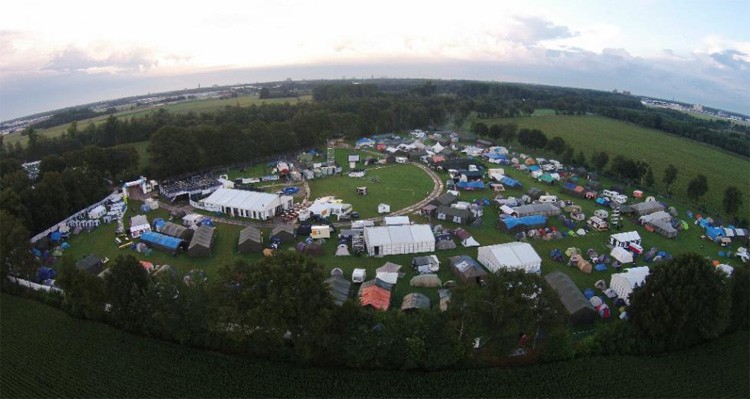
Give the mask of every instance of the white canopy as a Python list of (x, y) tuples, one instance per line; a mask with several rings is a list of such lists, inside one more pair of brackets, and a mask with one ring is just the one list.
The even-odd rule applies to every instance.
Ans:
[(629, 296), (635, 287), (644, 283), (645, 280), (649, 273), (649, 269), (646, 265), (641, 267), (636, 267), (627, 269), (622, 273), (616, 273), (612, 275), (610, 283), (610, 288), (614, 290), (617, 294), (617, 296), (621, 298), (629, 305)]
[(488, 268), (492, 273), (502, 268), (522, 269), (529, 273), (541, 273), (541, 259), (531, 245), (527, 243), (515, 242), (481, 247), (478, 248), (478, 261)]
[(429, 225), (399, 225), (395, 226), (389, 226), (367, 227), (364, 231), (364, 239), (370, 256), (403, 254), (425, 252), (433, 252), (435, 249), (435, 238)]
[(614, 234), (610, 235), (610, 243), (615, 246), (620, 246), (625, 247), (631, 243), (635, 243), (640, 245), (641, 239), (640, 234), (636, 231), (629, 231), (631, 232), (626, 232)]
[(614, 247), (610, 253), (610, 255), (622, 264), (633, 263), (633, 254), (625, 249), (621, 247)]

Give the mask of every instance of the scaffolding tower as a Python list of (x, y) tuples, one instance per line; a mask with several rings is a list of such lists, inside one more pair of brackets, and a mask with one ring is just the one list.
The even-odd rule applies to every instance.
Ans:
[(335, 152), (333, 147), (329, 146), (327, 149), (327, 166), (335, 166)]

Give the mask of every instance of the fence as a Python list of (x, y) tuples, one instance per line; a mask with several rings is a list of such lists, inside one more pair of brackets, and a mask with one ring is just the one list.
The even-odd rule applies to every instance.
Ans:
[[(60, 222), (56, 223), (51, 227), (36, 235), (30, 239), (32, 244), (51, 233), (58, 230), (58, 226), (64, 224), (66, 225), (70, 222), (75, 221), (81, 216), (85, 214), (87, 215), (89, 211), (98, 206), (106, 204), (109, 201), (119, 197), (120, 191), (116, 190), (102, 200), (96, 203), (91, 205), (84, 209), (79, 211), (65, 219)], [(94, 227), (98, 226), (98, 222), (95, 226), (89, 226)]]
[(18, 277), (7, 276), (8, 280), (13, 283), (33, 290), (38, 291), (53, 292), (63, 294), (63, 290), (58, 288), (39, 284), (24, 279), (16, 278)]

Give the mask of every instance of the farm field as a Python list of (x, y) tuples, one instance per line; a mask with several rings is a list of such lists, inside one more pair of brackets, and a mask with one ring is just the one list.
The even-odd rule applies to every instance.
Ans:
[[(112, 115), (125, 120), (136, 117), (141, 117), (148, 114), (153, 113), (160, 109), (164, 109), (177, 114), (192, 112), (200, 113), (205, 112), (215, 111), (227, 106), (245, 106), (267, 104), (286, 103), (284, 102), (294, 103), (311, 100), (311, 96), (303, 96), (299, 98), (284, 98), (260, 99), (256, 96), (251, 96), (247, 95), (234, 98), (198, 100), (147, 108), (145, 109), (141, 108), (122, 111)], [(68, 128), (70, 124), (65, 124), (57, 126), (36, 130), (40, 135), (48, 137), (56, 137), (62, 135)], [(83, 129), (90, 123), (97, 125), (101, 124), (108, 118), (109, 114), (105, 114), (78, 122), (79, 131)], [(15, 132), (4, 136), (4, 142), (8, 144), (14, 144), (19, 141), (24, 146), (28, 139), (19, 132)]]
[[(666, 192), (666, 188), (661, 181), (664, 171), (670, 163), (678, 168), (678, 178), (671, 188), (678, 197), (686, 198), (687, 183), (699, 173), (707, 176), (709, 191), (702, 200), (712, 212), (723, 213), (721, 202), (725, 188), (731, 185), (737, 186), (744, 194), (745, 203), (750, 202), (750, 161), (697, 142), (667, 134), (657, 130), (644, 128), (612, 119), (598, 116), (571, 116), (555, 115), (540, 111), (536, 116), (481, 120), (487, 124), (515, 122), (520, 128), (540, 129), (550, 138), (560, 136), (577, 150), (583, 150), (588, 159), (594, 152), (605, 151), (610, 155), (610, 162), (617, 155), (647, 161), (653, 168), (657, 189), (662, 192)], [(745, 217), (750, 216), (750, 207), (745, 206)]]
[[(569, 362), (508, 369), (484, 369), (425, 372), (371, 371), (307, 368), (192, 349), (165, 342), (128, 334), (103, 324), (71, 318), (61, 311), (31, 300), (3, 294), (0, 300), (0, 359), (0, 397), (348, 397), (675, 397), (748, 397), (750, 393), (747, 377), (750, 366), (748, 356), (750, 337), (746, 331), (723, 337), (714, 342), (685, 351), (646, 357), (616, 356), (574, 360)], [(602, 378), (580, 378), (596, 373)], [(622, 377), (638, 383), (624, 383)]]

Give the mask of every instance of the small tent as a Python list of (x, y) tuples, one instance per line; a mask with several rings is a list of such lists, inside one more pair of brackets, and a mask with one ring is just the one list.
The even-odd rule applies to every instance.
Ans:
[(259, 252), (263, 251), (263, 242), (262, 235), (261, 231), (257, 228), (253, 226), (248, 226), (240, 232), (238, 242), (238, 250), (240, 253)]
[(425, 275), (420, 275), (413, 277), (410, 281), (410, 285), (413, 287), (421, 287), (434, 288), (442, 286), (442, 282), (438, 276), (434, 274), (423, 274)]
[(425, 295), (421, 293), (410, 293), (405, 295), (402, 302), (401, 311), (413, 311), (423, 309), (429, 309), (431, 305), (429, 298)]
[(271, 233), (271, 237), (278, 237), (282, 243), (290, 243), (294, 241), (295, 235), (294, 230), (291, 226), (285, 225), (278, 225), (272, 229)]
[(215, 238), (215, 229), (216, 228), (202, 225), (196, 230), (188, 247), (188, 255), (191, 257), (210, 257), (214, 244)]
[(350, 256), (350, 252), (349, 252), (347, 244), (339, 244), (337, 247), (335, 254), (335, 256)]
[(633, 254), (625, 249), (621, 247), (614, 247), (610, 253), (612, 257), (622, 264), (633, 263), (634, 259), (633, 258)]

